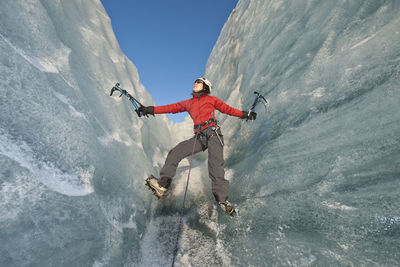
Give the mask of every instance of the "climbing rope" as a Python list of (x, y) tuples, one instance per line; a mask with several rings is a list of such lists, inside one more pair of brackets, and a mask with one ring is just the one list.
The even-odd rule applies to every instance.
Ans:
[(175, 259), (178, 251), (178, 247), (179, 241), (182, 225), (183, 218), (184, 206), (187, 194), (188, 187), (189, 183), (190, 175), (192, 167), (192, 156), (193, 158), (196, 143), (198, 134), (198, 131), (195, 136), (194, 141), (191, 157), (189, 161), (189, 168), (184, 195), (181, 211), (179, 220), (178, 229), (178, 233), (176, 237), (175, 246), (173, 254), (172, 267), (173, 267), (175, 263)]

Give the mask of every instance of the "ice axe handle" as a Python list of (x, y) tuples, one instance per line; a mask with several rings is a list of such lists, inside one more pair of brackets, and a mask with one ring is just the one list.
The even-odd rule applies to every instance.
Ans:
[(254, 94), (256, 94), (256, 97), (251, 108), (250, 108), (248, 113), (248, 117), (250, 116), (251, 112), (255, 112), (255, 108), (256, 106), (259, 102), (263, 102), (263, 103), (266, 108), (265, 103), (268, 103), (264, 96), (259, 93), (260, 92), (255, 91)]
[(256, 97), (250, 110), (249, 113), (252, 112), (254, 112), (255, 108), (260, 97), (260, 94), (259, 93), (255, 91), (254, 94), (256, 94)]
[[(250, 116), (251, 112), (254, 112), (256, 106), (259, 99), (260, 95), (258, 92), (255, 92), (253, 93), (257, 95), (251, 107), (248, 112), (248, 117)], [(248, 119), (245, 120), (248, 121)]]

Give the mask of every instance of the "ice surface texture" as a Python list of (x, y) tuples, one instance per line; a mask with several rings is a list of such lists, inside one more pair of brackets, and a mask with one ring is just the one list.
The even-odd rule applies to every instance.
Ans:
[(250, 125), (227, 118), (223, 123), (223, 130), (227, 135), (226, 147), (229, 153), (225, 165), (232, 170), (231, 201), (239, 206), (239, 218), (226, 226), (222, 239), (231, 255), (231, 261), (236, 265), (273, 266), (298, 265), (398, 265), (400, 261), (398, 246), (400, 242), (400, 57), (400, 3), (396, 1), (240, 1), (225, 25), (209, 59), (205, 76), (213, 81), (216, 95), (234, 105), (242, 104), (249, 107), (254, 97), (253, 91), (261, 91), (270, 102), (267, 113), (261, 107), (256, 121)]
[(128, 90), (148, 105), (155, 103), (140, 82), (136, 68), (121, 51), (113, 33), (109, 18), (99, 1), (22, 1), (6, 0), (1, 2), (0, 17), (0, 229), (0, 266), (90, 266), (97, 262), (123, 262), (122, 253), (129, 254), (129, 260), (137, 262), (141, 251), (125, 239), (127, 235), (134, 240), (144, 231), (145, 207), (151, 198), (147, 193), (133, 188), (143, 188), (143, 178), (161, 163), (158, 159), (163, 158), (172, 139), (169, 128), (172, 124), (163, 115), (156, 120), (139, 121), (128, 100), (109, 96), (111, 87), (118, 81)]
[[(396, 1), (260, 1), (240, 0), (225, 25), (207, 63), (205, 76), (213, 82), (215, 95), (235, 107), (249, 108), (254, 98), (253, 90), (261, 92), (269, 101), (267, 111), (260, 105), (256, 122), (246, 122), (217, 113), (225, 135), (226, 177), (231, 181), (230, 200), (238, 207), (238, 216), (233, 220), (217, 210), (210, 191), (205, 154), (195, 157), (185, 209), (185, 219), (177, 262), (184, 266), (256, 266), (399, 265), (400, 221), (400, 78), (400, 3)], [(4, 0), (0, 12), (0, 266), (157, 266), (170, 264), (188, 166), (186, 159), (181, 164), (170, 195), (164, 201), (156, 201), (144, 188), (143, 181), (148, 173), (156, 174), (169, 149), (190, 132), (189, 120), (176, 127), (164, 116), (148, 119), (138, 119), (127, 99), (109, 98), (109, 89), (117, 80), (146, 105), (155, 104), (140, 82), (136, 68), (120, 51), (108, 17), (99, 1)]]

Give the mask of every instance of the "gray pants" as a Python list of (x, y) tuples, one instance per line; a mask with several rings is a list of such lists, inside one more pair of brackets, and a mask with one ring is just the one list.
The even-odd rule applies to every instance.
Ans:
[(182, 159), (191, 155), (194, 147), (194, 154), (207, 149), (208, 147), (208, 166), (209, 176), (212, 182), (212, 192), (217, 202), (228, 200), (228, 191), (229, 181), (224, 178), (225, 173), (223, 167), (224, 163), (223, 156), (223, 146), (220, 141), (223, 143), (223, 137), (219, 129), (219, 139), (216, 133), (209, 128), (208, 128), (203, 131), (205, 135), (198, 135), (180, 143), (169, 152), (164, 165), (160, 172), (159, 185), (168, 188), (175, 174), (179, 163)]

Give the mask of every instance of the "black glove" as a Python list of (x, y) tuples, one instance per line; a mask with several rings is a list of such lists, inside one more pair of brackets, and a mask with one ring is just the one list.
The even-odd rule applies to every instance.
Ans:
[(140, 107), (139, 107), (138, 111), (138, 115), (139, 117), (144, 116), (153, 115), (154, 117), (154, 106), (142, 106)]
[(240, 118), (250, 120), (255, 120), (257, 115), (258, 114), (254, 112), (250, 112), (250, 113), (247, 111), (242, 111), (242, 117)]

